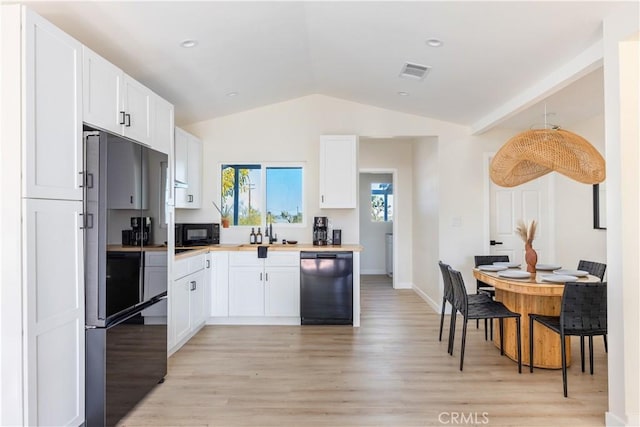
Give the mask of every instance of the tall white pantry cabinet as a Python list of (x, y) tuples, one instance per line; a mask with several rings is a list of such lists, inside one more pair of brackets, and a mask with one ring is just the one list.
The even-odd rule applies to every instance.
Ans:
[[(1, 333), (1, 376), (0, 425), (81, 425), (84, 421), (84, 307), (82, 206), (82, 45), (38, 15), (21, 6), (11, 5), (2, 8), (2, 144), (1, 148), (2, 234)], [(5, 252), (15, 261), (19, 252), (18, 264), (11, 265), (4, 259)]]

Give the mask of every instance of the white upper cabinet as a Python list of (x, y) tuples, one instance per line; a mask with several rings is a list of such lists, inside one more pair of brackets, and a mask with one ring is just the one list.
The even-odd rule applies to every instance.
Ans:
[(199, 139), (176, 126), (175, 131), (175, 179), (177, 185), (175, 189), (175, 208), (182, 208), (199, 209), (201, 205), (202, 154), (202, 143)]
[(165, 100), (159, 97), (154, 97), (151, 110), (152, 111), (152, 115), (151, 119), (153, 148), (163, 153), (168, 154), (173, 151), (174, 143), (174, 106)]
[(173, 136), (174, 111), (172, 106), (149, 89), (127, 75), (123, 71), (83, 45), (83, 119), (85, 123), (118, 135), (121, 135), (141, 143), (149, 145), (161, 152), (170, 153)]
[(82, 96), (82, 48), (81, 44), (33, 12), (26, 10), (23, 42), (24, 62), (24, 75), (23, 86), (25, 95), (24, 106), (25, 116), (23, 190), (24, 197), (69, 200), (82, 200)]
[(322, 135), (320, 139), (320, 169), (319, 173), (320, 191), (320, 199), (319, 204), (320, 208), (356, 208), (357, 196), (357, 157), (358, 137), (354, 135)]
[(124, 114), (123, 135), (134, 140), (150, 145), (151, 143), (151, 99), (154, 95), (152, 91), (125, 74), (123, 80), (123, 107)]
[(121, 134), (124, 121), (124, 113), (121, 107), (121, 91), (124, 72), (83, 45), (83, 121), (87, 123), (115, 134)]

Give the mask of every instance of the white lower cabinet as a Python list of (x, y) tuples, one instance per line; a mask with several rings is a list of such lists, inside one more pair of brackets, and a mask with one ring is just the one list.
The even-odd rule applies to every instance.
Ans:
[(211, 267), (209, 275), (210, 307), (210, 317), (228, 317), (229, 313), (229, 252), (211, 252)]
[(170, 307), (169, 334), (169, 353), (171, 354), (178, 350), (186, 341), (196, 334), (206, 321), (207, 313), (208, 294), (206, 277), (209, 273), (207, 267), (212, 265), (206, 262), (208, 255), (203, 254), (177, 260), (174, 264), (174, 279), (170, 289), (169, 302)]
[(24, 371), (26, 388), (25, 405), (25, 425), (80, 425), (84, 420), (84, 397), (85, 377), (84, 348), (85, 344), (84, 317), (84, 276), (82, 219), (82, 201), (24, 199), (24, 212), (25, 260), (23, 273), (25, 284), (24, 350), (26, 367)]
[(300, 317), (300, 287), (299, 252), (272, 252), (264, 259), (258, 258), (256, 252), (231, 252), (229, 256), (229, 317), (244, 317)]

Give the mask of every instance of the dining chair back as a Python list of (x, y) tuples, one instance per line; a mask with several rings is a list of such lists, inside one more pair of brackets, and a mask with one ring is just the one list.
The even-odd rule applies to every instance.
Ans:
[[(584, 260), (580, 260), (578, 264), (578, 270), (586, 271), (590, 274), (599, 278), (601, 282), (604, 281), (604, 277), (607, 265), (602, 263), (597, 262)], [(608, 352), (608, 348), (607, 335), (603, 335), (603, 337), (605, 352)], [(581, 354), (584, 354), (584, 342), (582, 338), (580, 340), (581, 350)], [(581, 360), (582, 368), (583, 373), (584, 371), (584, 356)]]
[[(496, 262), (509, 262), (509, 255), (477, 255), (473, 257), (475, 262), (475, 267), (482, 265), (490, 265)], [(476, 293), (485, 293), (489, 295), (493, 298), (495, 295), (495, 288), (490, 285), (483, 282), (477, 279), (476, 284)]]
[[(589, 352), (591, 367), (591, 374), (593, 374), (593, 336), (606, 335), (607, 331), (607, 282), (593, 283), (583, 283), (569, 282), (564, 285), (560, 316), (550, 316), (534, 314), (529, 314), (530, 321), (529, 332), (530, 360), (533, 360), (534, 346), (534, 322), (537, 322), (554, 331), (560, 335), (561, 343), (561, 359), (564, 396), (567, 397), (567, 381), (566, 348), (565, 336), (570, 336), (589, 337)], [(533, 363), (530, 363), (530, 372), (533, 372)]]
[[(502, 303), (487, 298), (486, 302), (473, 304), (469, 304), (469, 298), (477, 295), (468, 295), (466, 289), (462, 275), (460, 272), (449, 267), (448, 271), (450, 275), (454, 293), (454, 308), (461, 313), (463, 317), (463, 327), (461, 347), (460, 366), (460, 370), (463, 371), (464, 354), (465, 350), (467, 326), (468, 320), (491, 319), (498, 319), (500, 331), (500, 349), (501, 355), (504, 355), (504, 324), (503, 322), (505, 318), (514, 318), (516, 322), (518, 372), (521, 373), (521, 349), (520, 314), (509, 310)], [(452, 342), (450, 354), (453, 354), (453, 339), (455, 335), (455, 323), (452, 322), (452, 329), (450, 333)]]
[(606, 269), (606, 264), (590, 261), (580, 260), (578, 264), (578, 270), (586, 271), (590, 274), (597, 277), (603, 282)]

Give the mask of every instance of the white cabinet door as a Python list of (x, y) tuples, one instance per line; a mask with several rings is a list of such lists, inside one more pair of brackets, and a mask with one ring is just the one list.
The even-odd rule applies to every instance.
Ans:
[(229, 314), (229, 252), (212, 252), (212, 268), (210, 272), (211, 278), (210, 292), (211, 300), (211, 316), (218, 317), (227, 317)]
[(189, 276), (188, 276), (190, 288), (190, 328), (192, 332), (205, 323), (207, 310), (206, 309), (207, 301), (206, 280), (205, 278), (209, 271), (205, 269)]
[(319, 175), (320, 181), (320, 208), (356, 208), (357, 194), (357, 152), (358, 138), (354, 135), (325, 135), (320, 137), (320, 171)]
[(84, 403), (85, 365), (83, 236), (81, 225), (82, 201), (70, 201), (25, 199), (23, 207), (24, 211), (25, 261), (23, 270), (25, 286), (25, 310), (24, 339), (26, 398), (25, 425), (81, 425), (84, 421)]
[(201, 208), (201, 191), (202, 169), (202, 142), (191, 134), (189, 137), (188, 152), (188, 179), (189, 187), (187, 193), (187, 203), (189, 208), (193, 209), (197, 209)]
[(109, 209), (148, 209), (148, 192), (143, 190), (148, 188), (147, 160), (142, 151), (142, 147), (120, 138), (109, 136), (109, 143), (107, 153), (107, 171), (109, 184), (107, 189)]
[(265, 316), (292, 317), (300, 317), (300, 271), (299, 267), (270, 267), (265, 269), (265, 280), (264, 284), (265, 292)]
[(105, 130), (115, 134), (121, 134), (125, 118), (122, 103), (121, 91), (124, 74), (121, 70), (85, 46), (83, 47), (83, 121), (97, 128)]
[(150, 145), (151, 143), (151, 99), (154, 95), (153, 92), (135, 80), (125, 74), (123, 81), (123, 105), (125, 113), (123, 131), (123, 135), (134, 140)]
[(170, 299), (171, 309), (170, 330), (172, 338), (172, 346), (178, 343), (186, 337), (190, 332), (191, 327), (190, 322), (191, 317), (190, 312), (190, 298), (191, 300), (190, 276), (186, 276), (173, 282), (173, 287)]
[(240, 267), (229, 267), (229, 316), (264, 316), (264, 289), (263, 280), (264, 272), (262, 266), (244, 266)]
[(202, 142), (199, 139), (179, 128), (175, 128), (175, 179), (179, 185), (175, 190), (175, 208), (182, 208), (197, 209), (201, 207)]
[(151, 118), (152, 132), (151, 144), (154, 149), (163, 153), (168, 154), (172, 152), (174, 144), (174, 106), (165, 100), (155, 94), (152, 98), (152, 114)]
[(25, 168), (23, 172), (23, 197), (53, 199), (82, 200), (81, 176), (82, 166), (82, 52), (81, 44), (36, 14), (27, 9), (24, 30), (24, 83), (25, 97), (24, 101), (25, 121)]

